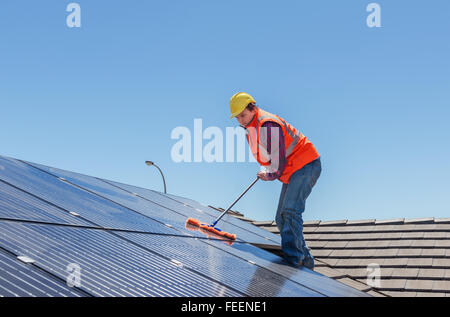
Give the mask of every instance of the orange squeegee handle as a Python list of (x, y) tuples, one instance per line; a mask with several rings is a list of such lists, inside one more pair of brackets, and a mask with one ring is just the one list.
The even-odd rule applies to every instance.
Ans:
[(242, 196), (244, 196), (249, 189), (259, 180), (259, 177), (257, 177), (234, 202), (223, 212), (222, 213), (212, 224), (211, 227), (215, 227), (215, 226), (222, 217), (238, 202)]

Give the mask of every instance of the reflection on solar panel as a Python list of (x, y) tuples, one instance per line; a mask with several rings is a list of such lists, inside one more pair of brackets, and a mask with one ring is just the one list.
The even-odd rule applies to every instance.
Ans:
[(297, 269), (284, 265), (278, 257), (251, 244), (279, 244), (279, 237), (229, 216), (223, 224), (223, 229), (237, 234), (240, 239), (233, 243), (207, 237), (195, 231), (190, 231), (185, 228), (186, 217), (200, 218), (205, 221), (212, 221), (219, 212), (193, 201), (140, 188), (0, 156), (0, 296), (252, 296), (365, 296), (366, 294), (307, 269)]

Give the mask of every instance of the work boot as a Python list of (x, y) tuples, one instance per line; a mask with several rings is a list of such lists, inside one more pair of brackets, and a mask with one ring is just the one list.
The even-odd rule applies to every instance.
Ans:
[(311, 270), (314, 270), (314, 259), (311, 257), (308, 256), (304, 258), (302, 262), (301, 260), (303, 266)]

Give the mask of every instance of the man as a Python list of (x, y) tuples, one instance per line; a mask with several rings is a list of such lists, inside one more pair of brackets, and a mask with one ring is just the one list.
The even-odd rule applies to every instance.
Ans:
[(265, 181), (280, 180), (283, 184), (280, 196), (275, 220), (281, 236), (282, 246), (285, 260), (296, 267), (303, 266), (314, 269), (314, 259), (306, 245), (303, 235), (303, 225), (302, 214), (305, 209), (305, 202), (321, 173), (321, 165), (320, 156), (311, 142), (301, 133), (283, 119), (259, 108), (252, 96), (241, 91), (232, 97), (230, 101), (231, 118), (236, 118), (241, 126), (246, 130), (248, 143), (252, 153), (260, 165), (264, 166), (266, 170), (257, 172), (257, 177)]

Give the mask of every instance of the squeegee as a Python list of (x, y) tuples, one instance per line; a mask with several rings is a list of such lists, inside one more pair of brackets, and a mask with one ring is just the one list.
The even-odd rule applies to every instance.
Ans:
[(245, 194), (258, 180), (259, 178), (258, 176), (244, 191), (226, 210), (222, 212), (219, 216), (213, 223), (209, 225), (205, 223), (203, 223), (196, 219), (192, 218), (188, 218), (186, 222), (188, 224), (199, 227), (200, 228), (218, 235), (222, 237), (225, 237), (231, 240), (236, 240), (236, 234), (232, 234), (221, 230), (220, 229), (215, 227), (217, 224), (222, 218)]

